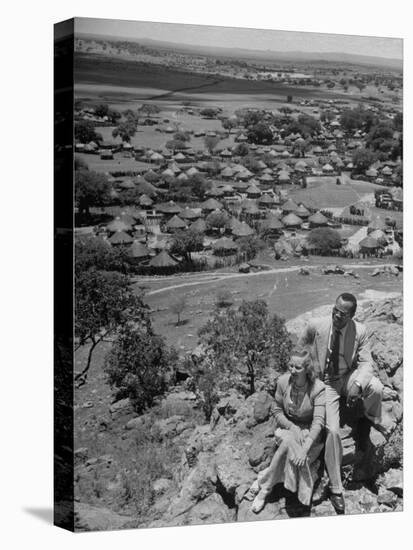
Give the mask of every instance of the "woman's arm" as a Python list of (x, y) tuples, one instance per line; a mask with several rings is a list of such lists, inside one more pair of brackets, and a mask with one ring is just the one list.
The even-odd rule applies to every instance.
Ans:
[(287, 418), (284, 411), (284, 393), (282, 388), (284, 380), (278, 379), (275, 397), (274, 415), (276, 426), (285, 429), (290, 429), (295, 424)]
[(314, 396), (313, 413), (313, 418), (312, 422), (308, 436), (309, 441), (308, 444), (310, 449), (312, 444), (318, 437), (325, 424), (325, 409), (326, 405), (325, 388), (324, 384), (320, 384), (320, 388)]

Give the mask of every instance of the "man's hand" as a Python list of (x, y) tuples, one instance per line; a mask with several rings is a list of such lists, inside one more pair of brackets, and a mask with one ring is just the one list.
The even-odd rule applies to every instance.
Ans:
[(359, 398), (360, 400), (362, 390), (359, 384), (358, 384), (354, 382), (353, 383), (348, 392), (347, 396), (347, 400), (346, 402), (349, 407), (353, 406), (357, 401)]

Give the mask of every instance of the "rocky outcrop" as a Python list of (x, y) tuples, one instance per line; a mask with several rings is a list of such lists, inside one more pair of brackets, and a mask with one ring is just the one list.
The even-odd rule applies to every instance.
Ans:
[[(272, 411), (274, 394), (263, 389), (246, 399), (232, 390), (222, 396), (214, 410), (209, 424), (197, 426), (186, 416), (175, 414), (167, 418), (155, 418), (150, 413), (139, 417), (132, 413), (127, 401), (113, 405), (110, 413), (123, 428), (123, 438), (132, 438), (150, 430), (162, 445), (173, 442), (183, 449), (181, 458), (173, 473), (173, 480), (162, 477), (154, 480), (151, 487), (153, 498), (145, 523), (139, 519), (139, 526), (152, 527), (262, 520), (306, 515), (318, 516), (331, 515), (335, 513), (329, 500), (321, 496), (311, 508), (303, 507), (292, 494), (277, 486), (260, 514), (250, 512), (253, 495), (250, 489), (259, 472), (268, 466), (276, 448)], [(371, 331), (372, 348), (378, 375), (385, 386), (383, 412), (387, 436), (372, 428), (366, 447), (361, 450), (356, 439), (357, 414), (345, 416), (341, 431), (344, 451), (343, 464), (343, 477), (346, 489), (346, 514), (398, 510), (402, 509), (403, 489), (402, 467), (403, 365), (402, 305), (400, 296), (378, 302), (365, 301), (357, 313), (359, 319), (365, 322)], [(105, 505), (110, 506), (110, 493), (115, 494), (119, 486), (119, 468), (110, 455), (91, 457), (89, 449), (83, 447), (76, 450), (76, 468), (77, 484), (83, 487), (82, 494), (89, 496), (89, 505), (78, 506), (79, 528), (99, 529), (137, 527), (137, 520), (97, 507), (98, 501), (95, 497), (98, 490), (106, 491)], [(288, 325), (290, 330), (300, 331), (310, 312), (302, 319), (297, 318)], [(193, 394), (176, 392), (175, 399), (189, 403), (194, 402)], [(99, 480), (99, 488), (93, 485), (95, 479)]]
[[(304, 515), (322, 516), (334, 514), (334, 510), (329, 500), (323, 499), (310, 509), (303, 507), (294, 497), (278, 487), (262, 511), (257, 515), (251, 512), (252, 497), (250, 488), (258, 473), (269, 464), (275, 449), (272, 410), (273, 398), (268, 392), (261, 391), (246, 399), (232, 392), (222, 397), (214, 411), (210, 425), (196, 428), (190, 436), (176, 480), (181, 491), (171, 501), (165, 515), (150, 525), (181, 525), (191, 523), (205, 523), (227, 521), (252, 521)], [(367, 302), (358, 313), (371, 329), (373, 352), (378, 374), (385, 385), (383, 408), (384, 422), (388, 432), (386, 437), (376, 430), (371, 428), (369, 440), (362, 452), (359, 448), (356, 437), (357, 415), (348, 419), (341, 430), (344, 451), (343, 472), (346, 488), (347, 513), (363, 513), (401, 509), (403, 492), (401, 470), (401, 441), (400, 428), (402, 420), (402, 353), (401, 300), (396, 298), (376, 304)], [(371, 489), (375, 479), (376, 489)]]

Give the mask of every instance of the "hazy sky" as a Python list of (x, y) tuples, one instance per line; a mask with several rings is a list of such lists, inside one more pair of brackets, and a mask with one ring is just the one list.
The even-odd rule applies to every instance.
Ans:
[(75, 27), (75, 32), (109, 35), (114, 37), (147, 38), (184, 44), (192, 44), (206, 46), (231, 47), (261, 50), (323, 52), (339, 52), (402, 59), (402, 40), (397, 38), (387, 38), (347, 35), (269, 30), (246, 29), (233, 27), (223, 27), (130, 21), (118, 20), (83, 18), (76, 18)]

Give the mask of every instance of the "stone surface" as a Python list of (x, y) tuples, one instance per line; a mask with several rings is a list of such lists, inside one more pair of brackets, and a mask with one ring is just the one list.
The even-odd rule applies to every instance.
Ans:
[(380, 476), (378, 480), (379, 485), (390, 491), (394, 492), (396, 494), (401, 497), (403, 496), (403, 474), (401, 469), (396, 469), (392, 468)]
[(75, 465), (80, 464), (86, 461), (88, 457), (89, 452), (87, 447), (81, 447), (83, 448), (79, 448), (74, 451), (74, 461)]
[(377, 321), (369, 324), (369, 329), (371, 333), (371, 344), (372, 356), (379, 370), (384, 369), (389, 376), (393, 376), (396, 371), (402, 363), (403, 359), (403, 327), (395, 323), (385, 323)]
[(76, 530), (83, 531), (101, 531), (121, 529), (125, 527), (126, 525), (132, 518), (128, 516), (120, 515), (104, 507), (98, 507), (80, 503), (75, 503), (75, 520)]
[(186, 422), (182, 416), (178, 415), (175, 415), (168, 418), (156, 421), (154, 424), (155, 429), (159, 431), (159, 435), (160, 439), (171, 438), (175, 437), (179, 435), (184, 431), (193, 428), (194, 424), (189, 422)]
[(164, 478), (159, 478), (153, 482), (152, 487), (154, 493), (156, 497), (158, 497), (164, 493), (168, 491), (172, 484), (172, 480)]
[(224, 523), (236, 521), (236, 511), (227, 507), (221, 496), (216, 493), (213, 493), (205, 499), (196, 504), (193, 508), (190, 509), (183, 519), (183, 524), (192, 525), (201, 524)]
[(214, 455), (217, 477), (227, 494), (234, 495), (237, 488), (241, 485), (246, 483), (250, 485), (255, 478), (255, 474), (248, 464), (246, 454), (232, 444), (224, 441), (217, 448)]
[(121, 418), (131, 416), (136, 416), (136, 413), (133, 408), (129, 398), (125, 398), (114, 403), (110, 406), (110, 411), (111, 417), (113, 421), (118, 420)]
[(237, 522), (258, 521), (280, 519), (284, 519), (289, 517), (285, 510), (285, 500), (281, 499), (280, 501), (274, 502), (267, 502), (265, 506), (261, 512), (257, 514), (252, 512), (251, 508), (252, 502), (245, 500), (242, 501), (239, 506), (237, 516)]
[(272, 397), (266, 392), (259, 392), (255, 400), (253, 412), (255, 421), (258, 423), (264, 422), (269, 418), (274, 401)]

